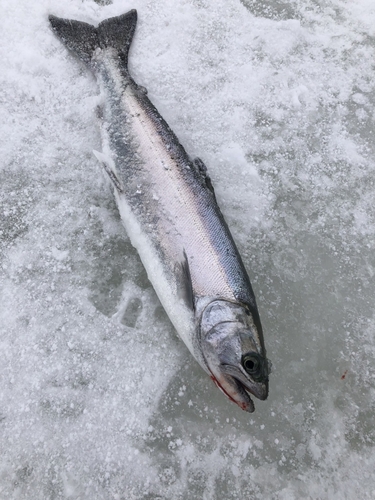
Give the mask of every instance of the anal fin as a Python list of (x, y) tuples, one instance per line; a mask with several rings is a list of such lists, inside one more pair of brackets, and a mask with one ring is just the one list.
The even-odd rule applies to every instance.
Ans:
[(97, 151), (93, 150), (93, 152), (95, 156), (100, 162), (108, 175), (114, 186), (119, 193), (123, 193), (125, 191), (124, 190), (121, 183), (116, 174), (113, 167), (111, 166), (112, 160), (105, 156), (104, 154)]

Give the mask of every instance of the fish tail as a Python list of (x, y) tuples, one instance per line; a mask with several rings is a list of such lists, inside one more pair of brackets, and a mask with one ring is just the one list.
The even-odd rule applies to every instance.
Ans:
[(99, 34), (100, 46), (102, 49), (111, 47), (117, 50), (121, 56), (124, 63), (127, 65), (128, 61), (128, 54), (135, 30), (137, 22), (137, 11), (134, 9), (122, 15), (104, 20), (99, 25), (97, 29)]
[(51, 15), (49, 16), (49, 20), (54, 31), (64, 44), (82, 60), (86, 63), (90, 64), (94, 53), (97, 48), (113, 48), (118, 51), (120, 57), (127, 66), (128, 54), (135, 30), (137, 21), (137, 11), (134, 9), (125, 14), (107, 19), (100, 23), (97, 28), (87, 23), (74, 20), (64, 19)]

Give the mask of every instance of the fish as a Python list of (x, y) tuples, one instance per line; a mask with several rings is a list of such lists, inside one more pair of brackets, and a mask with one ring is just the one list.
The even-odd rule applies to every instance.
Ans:
[(65, 46), (94, 72), (103, 100), (101, 112), (102, 152), (94, 152), (111, 181), (119, 212), (131, 242), (138, 252), (149, 279), (178, 334), (194, 357), (222, 392), (242, 409), (251, 413), (255, 409), (252, 396), (264, 401), (268, 395), (270, 365), (267, 359), (262, 328), (255, 297), (247, 272), (229, 229), (217, 202), (215, 192), (205, 164), (201, 159), (190, 157), (174, 133), (149, 99), (145, 88), (134, 81), (128, 70), (128, 57), (137, 22), (137, 10), (132, 10), (119, 16), (106, 19), (96, 27), (85, 22), (48, 16), (52, 29)]

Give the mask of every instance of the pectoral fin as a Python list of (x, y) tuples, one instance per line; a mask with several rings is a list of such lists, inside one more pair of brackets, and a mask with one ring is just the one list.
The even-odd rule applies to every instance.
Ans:
[(188, 260), (185, 250), (183, 252), (183, 260), (176, 264), (176, 269), (178, 278), (178, 294), (179, 298), (183, 300), (189, 309), (194, 311), (195, 309), (194, 297), (193, 288), (190, 271)]

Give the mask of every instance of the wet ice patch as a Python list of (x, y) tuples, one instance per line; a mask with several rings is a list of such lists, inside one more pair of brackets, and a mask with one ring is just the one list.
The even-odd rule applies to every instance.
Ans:
[(117, 310), (113, 317), (125, 325), (132, 328), (136, 326), (141, 329), (149, 324), (151, 319), (154, 315), (156, 310), (160, 305), (154, 291), (150, 288), (143, 290), (133, 283), (129, 282), (125, 285), (120, 302), (117, 307)]
[(52, 256), (58, 261), (63, 261), (67, 259), (69, 255), (69, 251), (67, 250), (60, 250), (55, 247), (52, 247), (51, 250)]

